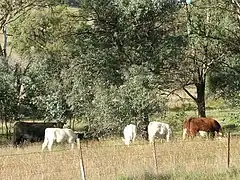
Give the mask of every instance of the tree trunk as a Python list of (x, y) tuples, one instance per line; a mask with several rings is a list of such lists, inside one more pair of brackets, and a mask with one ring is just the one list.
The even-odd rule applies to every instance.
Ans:
[(9, 130), (7, 122), (8, 122), (5, 118), (5, 133), (8, 140), (9, 138)]
[(73, 118), (72, 121), (72, 127), (71, 127), (74, 131), (75, 129), (75, 118)]
[(197, 89), (197, 96), (196, 100), (198, 111), (198, 115), (201, 117), (206, 117), (205, 104), (205, 81), (203, 80), (201, 81), (200, 82), (200, 83), (195, 84)]
[(7, 29), (6, 25), (3, 25), (3, 29), (2, 29), (4, 37), (3, 52), (4, 58), (5, 56), (6, 65), (8, 65), (7, 60), (7, 44), (8, 40)]
[(18, 119), (19, 119), (21, 112), (20, 114), (20, 109), (21, 103), (23, 96), (23, 86), (21, 80), (22, 75), (22, 71), (19, 63), (16, 63), (15, 66), (14, 74), (15, 80), (15, 87), (17, 94), (17, 101), (18, 101), (17, 103), (16, 112), (14, 116), (16, 116), (13, 118)]
[(137, 124), (138, 124), (138, 131), (141, 137), (146, 140), (148, 139), (147, 127), (150, 121), (149, 120), (148, 115), (145, 111), (144, 113), (142, 113), (139, 120)]
[(8, 65), (7, 51), (7, 47), (8, 37), (7, 32), (6, 25), (4, 25), (2, 26), (3, 38), (3, 44), (4, 45), (0, 46), (0, 52), (1, 50), (0, 55), (1, 56), (3, 57), (2, 61), (4, 65), (8, 68), (9, 64)]
[(2, 56), (4, 56), (3, 51), (1, 44), (0, 45), (0, 56), (4, 57)]

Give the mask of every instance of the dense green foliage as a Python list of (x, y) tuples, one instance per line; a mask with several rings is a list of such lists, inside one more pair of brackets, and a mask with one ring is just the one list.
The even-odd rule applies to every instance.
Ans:
[(13, 117), (17, 110), (17, 104), (16, 93), (14, 85), (15, 83), (14, 74), (5, 67), (4, 65), (0, 64), (0, 85), (1, 83), (0, 90), (0, 115), (1, 119), (6, 120), (7, 120), (12, 117)]
[[(196, 103), (199, 115), (205, 116), (205, 92), (207, 79), (211, 92), (227, 97), (236, 102), (239, 100), (238, 69), (239, 50), (231, 43), (239, 37), (238, 13), (240, 9), (235, 2), (216, 0), (210, 2), (201, 0), (188, 5), (181, 5), (170, 1), (124, 0), (105, 1), (101, 0), (83, 0), (79, 8), (70, 8), (65, 5), (47, 4), (31, 4), (31, 8), (21, 9), (24, 13), (16, 14), (12, 21), (4, 24), (1, 28), (5, 30), (7, 25), (10, 36), (9, 46), (13, 48), (21, 60), (20, 68), (12, 68), (4, 51), (2, 64), (8, 69), (14, 69), (16, 73), (11, 73), (11, 70), (5, 72), (3, 77), (9, 74), (13, 77), (0, 85), (1, 93), (5, 94), (7, 86), (12, 87), (2, 102), (6, 102), (7, 98), (13, 98), (10, 105), (3, 103), (3, 107), (8, 106), (16, 111), (14, 116), (18, 117), (22, 115), (53, 120), (67, 120), (74, 118), (87, 124), (90, 132), (97, 136), (101, 136), (119, 132), (125, 124), (139, 122), (148, 123), (150, 117), (155, 114), (163, 114), (167, 110), (166, 105), (168, 95), (182, 88)], [(188, 85), (193, 85), (198, 93), (193, 94), (188, 91)], [(24, 92), (19, 90), (24, 86)], [(24, 93), (24, 98), (19, 97)]]

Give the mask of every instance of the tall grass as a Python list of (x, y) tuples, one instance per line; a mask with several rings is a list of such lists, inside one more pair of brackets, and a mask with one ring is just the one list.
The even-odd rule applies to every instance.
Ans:
[[(140, 180), (147, 179), (235, 179), (240, 178), (239, 168), (240, 166), (240, 155), (239, 151), (240, 143), (239, 139), (235, 137), (231, 139), (231, 168), (227, 169), (227, 143), (226, 139), (221, 140), (203, 140), (185, 141), (177, 140), (173, 142), (165, 143), (156, 142), (156, 153), (158, 165), (158, 173), (155, 175), (155, 164), (153, 156), (153, 146), (149, 145), (146, 141), (138, 140), (135, 144), (128, 147), (123, 145), (121, 140), (115, 140), (107, 141), (82, 143), (83, 160), (86, 173), (86, 178), (91, 180), (132, 179)], [(80, 152), (78, 149), (72, 150), (68, 150), (69, 145), (61, 146), (54, 146), (54, 152), (40, 152), (41, 144), (36, 144), (23, 149), (3, 148), (0, 149), (0, 177), (3, 179), (52, 179), (80, 179)]]

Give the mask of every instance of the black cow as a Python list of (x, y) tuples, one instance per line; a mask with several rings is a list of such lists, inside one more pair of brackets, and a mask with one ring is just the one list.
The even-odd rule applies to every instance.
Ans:
[(28, 122), (16, 122), (13, 127), (14, 131), (13, 132), (12, 140), (13, 146), (22, 145), (25, 140), (31, 142), (31, 143), (36, 142), (38, 142), (44, 140), (44, 135), (46, 127), (47, 128), (63, 128), (64, 123), (58, 122), (57, 123), (53, 122), (40, 123)]

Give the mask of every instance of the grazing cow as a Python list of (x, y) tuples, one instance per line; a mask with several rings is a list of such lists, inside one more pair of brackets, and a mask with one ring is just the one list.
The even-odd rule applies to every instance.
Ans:
[(48, 128), (53, 127), (57, 127), (62, 128), (64, 124), (64, 123), (59, 122), (55, 123), (49, 122), (43, 123), (25, 122), (16, 122), (13, 126), (13, 131), (12, 142), (15, 147), (18, 145), (22, 145), (24, 141), (25, 140), (31, 142), (35, 142), (42, 141), (44, 138), (45, 129)]
[[(195, 137), (197, 133), (203, 134), (210, 134), (213, 139), (215, 137), (215, 133), (216, 131), (217, 135), (223, 135), (221, 126), (215, 119), (202, 117), (196, 118), (192, 117), (190, 118), (184, 122), (183, 137), (184, 140), (186, 137), (187, 136)], [(204, 131), (205, 133), (204, 133), (200, 131)]]
[(130, 146), (129, 145), (132, 140), (133, 143), (136, 137), (137, 128), (136, 125), (131, 124), (127, 125), (124, 129), (123, 134), (124, 134), (124, 138), (121, 139), (124, 141), (125, 145), (126, 145)]
[(150, 143), (153, 143), (155, 135), (157, 138), (158, 136), (162, 139), (166, 139), (168, 143), (169, 141), (172, 136), (172, 131), (169, 125), (169, 124), (164, 123), (160, 122), (150, 122), (148, 126), (148, 138)]
[(44, 141), (42, 145), (42, 151), (44, 150), (47, 145), (50, 152), (52, 150), (52, 146), (55, 141), (58, 143), (66, 142), (70, 143), (73, 150), (75, 141), (79, 141), (77, 133), (76, 135), (73, 130), (66, 128), (60, 129), (62, 128), (46, 128), (45, 130), (45, 134)]

